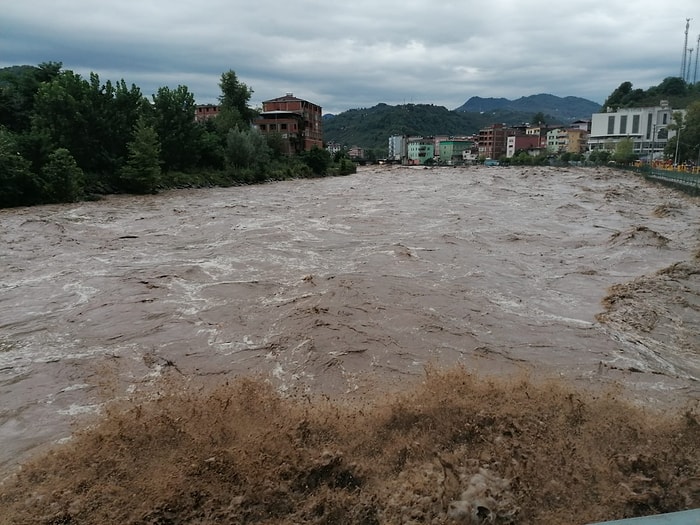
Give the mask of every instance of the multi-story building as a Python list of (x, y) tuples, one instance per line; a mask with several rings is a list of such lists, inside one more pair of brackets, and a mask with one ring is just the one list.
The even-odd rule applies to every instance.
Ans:
[(196, 106), (195, 111), (195, 121), (200, 122), (218, 116), (220, 110), (220, 106), (213, 104), (202, 104)]
[(474, 140), (464, 139), (452, 138), (447, 140), (440, 140), (438, 147), (439, 157), (441, 163), (451, 164), (463, 161), (463, 152), (466, 150), (471, 151), (474, 145)]
[(509, 135), (506, 140), (506, 157), (511, 158), (520, 152), (524, 151), (533, 156), (539, 155), (542, 150), (541, 139), (539, 134), (528, 134), (526, 130), (526, 134), (518, 135)]
[(288, 93), (284, 96), (263, 102), (263, 110), (254, 122), (254, 126), (264, 134), (276, 134), (280, 136), (283, 142), (285, 153), (292, 154), (311, 149), (315, 146), (323, 148), (322, 129), (322, 108), (316, 104), (297, 98), (292, 93)]
[(578, 154), (586, 151), (587, 146), (588, 132), (580, 128), (557, 128), (547, 132), (547, 151), (554, 154), (569, 153)]
[(507, 143), (506, 137), (514, 133), (502, 124), (494, 124), (479, 131), (478, 138), (479, 155), (486, 158), (497, 159), (505, 155), (507, 151), (506, 147)]
[[(621, 108), (615, 111), (609, 109), (605, 112), (592, 115), (590, 135), (587, 142), (589, 150), (604, 149), (612, 150), (622, 139), (631, 139), (633, 143), (633, 152), (648, 160), (660, 158), (669, 139), (675, 136), (675, 131), (667, 127), (673, 122), (673, 115), (674, 111), (666, 101), (661, 101), (659, 106), (636, 108)], [(679, 110), (682, 114), (685, 110)]]
[(422, 165), (429, 161), (432, 161), (435, 155), (435, 143), (433, 138), (414, 137), (408, 139), (407, 150), (408, 164)]
[(389, 137), (388, 150), (388, 155), (387, 159), (391, 162), (399, 162), (403, 163), (408, 157), (407, 145), (408, 143), (406, 135), (394, 135)]

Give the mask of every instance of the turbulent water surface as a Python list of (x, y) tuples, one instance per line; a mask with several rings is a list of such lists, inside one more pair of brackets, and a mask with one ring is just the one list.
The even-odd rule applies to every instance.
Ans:
[(79, 415), (96, 412), (108, 397), (125, 395), (166, 372), (201, 381), (218, 381), (252, 371), (267, 374), (280, 391), (359, 395), (421, 376), (426, 365), (460, 363), (482, 374), (526, 372), (537, 377), (559, 377), (579, 385), (620, 385), (636, 401), (657, 406), (700, 398), (700, 210), (698, 200), (627, 174), (606, 169), (482, 168), (367, 168), (352, 176), (220, 189), (182, 190), (149, 197), (115, 196), (96, 202), (0, 210), (0, 469), (7, 469), (37, 447), (66, 437)]

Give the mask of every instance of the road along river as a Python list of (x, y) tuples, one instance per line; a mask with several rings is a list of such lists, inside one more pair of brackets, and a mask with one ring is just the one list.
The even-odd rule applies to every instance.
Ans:
[(359, 396), (421, 377), (427, 364), (462, 364), (480, 374), (527, 374), (539, 378), (559, 378), (579, 386), (605, 387), (617, 384), (634, 401), (660, 407), (698, 401), (700, 392), (700, 200), (622, 172), (601, 168), (364, 168), (348, 177), (278, 182), (256, 186), (174, 191), (154, 196), (112, 196), (96, 202), (0, 210), (0, 470), (7, 470), (40, 446), (65, 438), (82, 414), (95, 413), (108, 398), (127, 395), (167, 372), (194, 381), (219, 382), (244, 373), (266, 373), (281, 391), (323, 393), (336, 396)]

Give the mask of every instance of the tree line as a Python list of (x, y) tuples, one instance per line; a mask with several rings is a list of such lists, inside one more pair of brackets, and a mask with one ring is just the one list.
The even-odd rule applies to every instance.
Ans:
[(219, 85), (221, 89), (219, 115), (202, 123), (195, 120), (196, 105), (194, 95), (182, 84), (176, 88), (162, 87), (148, 99), (135, 84), (128, 85), (124, 80), (102, 82), (97, 74), (92, 73), (86, 78), (62, 67), (62, 63), (48, 62), (33, 66), (17, 66), (0, 70), (0, 207), (76, 201), (110, 193), (152, 193), (174, 187), (228, 185), (353, 172), (355, 165), (341, 154), (333, 158), (320, 147), (293, 157), (284, 156), (281, 136), (264, 136), (251, 127), (251, 123), (258, 113), (248, 105), (253, 91), (230, 70), (222, 74)]

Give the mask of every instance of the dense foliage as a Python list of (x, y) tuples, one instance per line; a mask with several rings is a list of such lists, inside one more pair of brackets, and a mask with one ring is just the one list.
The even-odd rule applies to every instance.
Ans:
[(63, 68), (61, 63), (48, 62), (35, 66), (15, 66), (0, 70), (0, 207), (74, 201), (110, 192), (152, 193), (164, 188), (186, 186), (227, 185), (293, 177), (352, 173), (356, 167), (351, 162), (332, 163), (329, 155), (320, 163), (318, 153), (291, 158), (281, 154), (277, 136), (265, 138), (249, 125), (257, 113), (248, 106), (253, 90), (237, 79), (236, 73), (230, 70), (221, 75), (220, 116), (202, 123), (195, 121), (196, 101), (185, 85), (159, 88), (149, 101), (134, 84), (128, 86), (124, 80), (102, 82), (95, 72), (87, 78)]
[[(324, 137), (329, 142), (336, 142), (348, 147), (357, 146), (373, 151), (375, 158), (386, 157), (388, 136), (396, 135), (434, 136), (438, 135), (457, 136), (467, 136), (475, 134), (481, 129), (496, 123), (504, 123), (508, 125), (517, 125), (527, 122), (532, 122), (533, 114), (539, 116), (540, 123), (553, 124), (561, 124), (568, 119), (557, 116), (535, 104), (529, 106), (524, 102), (518, 108), (505, 104), (498, 106), (495, 101), (496, 106), (489, 105), (488, 111), (468, 111), (465, 105), (455, 110), (449, 110), (444, 107), (427, 104), (406, 104), (393, 106), (382, 103), (370, 108), (352, 109), (336, 115), (325, 115), (324, 120)], [(561, 99), (554, 97), (567, 103), (569, 98), (579, 100), (572, 97)], [(507, 99), (479, 99), (499, 101)], [(590, 101), (589, 106), (598, 108)], [(529, 97), (535, 101), (540, 100), (535, 97)], [(582, 113), (590, 117), (591, 113)]]
[(679, 77), (668, 77), (657, 86), (653, 86), (647, 89), (633, 89), (633, 84), (628, 81), (621, 83), (610, 95), (603, 104), (603, 108), (610, 108), (615, 109), (633, 107), (651, 107), (659, 105), (661, 100), (667, 100), (672, 108), (685, 108), (694, 102), (700, 101), (700, 83), (688, 83)]
[[(486, 127), (496, 122), (503, 122), (509, 124), (520, 124), (531, 120), (533, 113), (508, 110), (498, 110), (485, 114), (449, 110), (444, 107), (425, 104), (407, 104), (396, 106), (379, 104), (371, 108), (352, 109), (336, 115), (324, 117), (324, 139), (329, 142), (336, 142), (345, 146), (358, 146), (376, 151), (377, 158), (386, 156), (388, 138), (393, 135), (433, 136), (437, 135), (458, 136), (467, 136), (477, 133), (479, 129)], [(545, 122), (556, 123), (554, 117), (547, 117)]]

